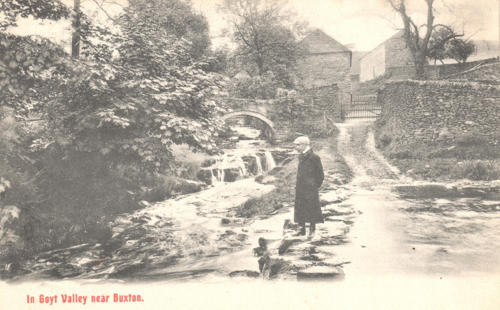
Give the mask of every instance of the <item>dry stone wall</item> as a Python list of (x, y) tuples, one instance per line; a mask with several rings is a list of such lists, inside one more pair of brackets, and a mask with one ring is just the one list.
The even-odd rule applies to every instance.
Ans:
[(378, 122), (378, 140), (383, 141), (382, 134), (387, 135), (390, 142), (390, 149), (407, 149), (413, 145), (431, 145), (436, 143), (453, 145), (457, 139), (466, 135), (472, 135), (486, 139), (490, 143), (498, 146), (500, 137), (500, 86), (471, 82), (431, 81), (413, 81), (409, 80), (389, 82), (378, 91), (378, 101), (383, 107), (381, 116)]
[[(458, 63), (439, 65), (429, 65), (425, 66), (425, 75), (426, 79), (432, 80), (443, 79), (448, 79), (453, 76), (458, 75), (462, 72), (472, 69), (483, 64), (494, 63), (499, 61), (495, 58), (490, 58), (492, 59), (487, 59), (478, 61), (462, 63)], [(415, 76), (415, 68), (412, 64), (405, 66), (394, 66), (386, 68), (386, 76), (392, 80), (410, 79)]]
[(332, 121), (340, 121), (341, 117), (341, 110), (339, 98), (341, 96), (341, 92), (336, 84), (332, 85), (307, 89), (299, 92), (293, 96), (278, 98), (274, 104), (274, 108), (271, 117), (277, 128), (286, 133), (288, 139), (295, 137), (299, 134), (306, 134), (312, 136), (321, 136), (327, 134), (332, 128)]
[(482, 65), (472, 69), (450, 76), (450, 78), (455, 79), (464, 79), (469, 80), (482, 81), (490, 83), (500, 84), (500, 61), (495, 63), (491, 63)]

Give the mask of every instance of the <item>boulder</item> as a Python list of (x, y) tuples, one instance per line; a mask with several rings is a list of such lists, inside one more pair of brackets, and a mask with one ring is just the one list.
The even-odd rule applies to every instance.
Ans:
[(241, 172), (239, 168), (228, 168), (224, 169), (224, 182), (233, 182), (237, 180), (241, 177)]
[(234, 271), (230, 273), (229, 274), (230, 277), (245, 277), (256, 278), (260, 276), (260, 273), (256, 271), (246, 270), (240, 270), (238, 271)]
[(211, 185), (212, 183), (212, 177), (213, 175), (211, 170), (209, 169), (202, 169), (198, 171), (197, 176), (198, 179), (208, 185)]
[(293, 244), (301, 242), (302, 240), (298, 238), (294, 238), (296, 239), (283, 239), (278, 249), (279, 256), (285, 254), (288, 250)]
[(277, 277), (281, 274), (286, 274), (290, 272), (293, 267), (289, 262), (282, 259), (277, 258), (273, 258), (267, 255), (260, 258), (259, 261), (259, 265), (261, 272), (262, 276), (266, 279), (272, 279)]
[(249, 174), (256, 175), (258, 174), (257, 164), (256, 160), (257, 161), (256, 157), (252, 156), (242, 156), (242, 159), (245, 164), (246, 169)]
[(188, 194), (197, 192), (203, 189), (206, 183), (186, 179), (178, 178), (175, 183), (173, 190), (174, 191), (178, 193), (184, 194)]
[(212, 166), (216, 163), (216, 159), (210, 158), (211, 159), (206, 159), (206, 160), (202, 162), (201, 167), (205, 168), (208, 167)]

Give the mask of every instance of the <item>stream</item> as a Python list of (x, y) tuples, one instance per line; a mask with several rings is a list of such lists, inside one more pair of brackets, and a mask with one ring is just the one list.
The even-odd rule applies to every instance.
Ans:
[[(258, 198), (274, 190), (273, 182), (257, 182), (255, 176), (264, 174), (275, 167), (270, 146), (255, 138), (241, 140), (235, 149), (227, 150), (222, 158), (206, 165), (204, 175), (211, 185), (204, 190), (154, 204), (130, 214), (124, 214), (111, 223), (113, 236), (107, 244), (86, 244), (45, 252), (24, 263), (23, 268), (28, 272), (15, 280), (56, 279), (60, 278), (130, 281), (200, 280), (214, 278), (227, 280), (234, 276), (245, 277), (262, 277), (257, 259), (252, 253), (260, 238), (267, 239), (271, 258), (282, 265), (275, 275), (285, 279), (295, 279), (307, 275), (328, 278), (355, 279), (361, 277), (383, 275), (411, 275), (438, 276), (487, 275), (500, 273), (500, 182), (472, 182), (464, 181), (444, 184), (415, 181), (400, 175), (375, 148), (371, 121), (360, 120), (338, 124), (340, 132), (335, 150), (326, 145), (316, 152), (322, 159), (325, 172), (325, 181), (320, 191), (325, 223), (319, 225), (315, 238), (294, 238), (293, 209), (288, 205), (274, 213), (252, 218), (235, 217), (233, 209), (252, 198)], [(355, 175), (350, 183), (340, 182), (336, 164), (340, 153)]]

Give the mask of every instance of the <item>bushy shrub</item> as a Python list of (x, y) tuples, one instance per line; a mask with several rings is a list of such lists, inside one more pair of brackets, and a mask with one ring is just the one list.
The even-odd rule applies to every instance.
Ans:
[(385, 148), (386, 147), (391, 143), (392, 139), (391, 137), (385, 134), (380, 138), (380, 143), (382, 148)]
[[(209, 70), (209, 63), (200, 55), (194, 57), (189, 52), (191, 44), (182, 38), (174, 36), (166, 29), (165, 6), (161, 1), (139, 1), (131, 2), (115, 22), (120, 31), (113, 34), (92, 24), (82, 16), (82, 38), (85, 42), (86, 50), (82, 52), (82, 59), (72, 59), (62, 48), (44, 39), (11, 35), (0, 30), (0, 57), (6, 66), (0, 66), (0, 179), (4, 188), (0, 205), (11, 204), (20, 208), (22, 217), (19, 228), (30, 250), (38, 250), (98, 239), (109, 235), (106, 224), (116, 214), (133, 210), (139, 207), (138, 202), (149, 193), (151, 200), (160, 200), (170, 196), (178, 184), (166, 175), (175, 176), (176, 165), (173, 158), (171, 145), (185, 142), (198, 151), (216, 152), (216, 137), (224, 126), (217, 116), (224, 111), (223, 106), (212, 99), (222, 91), (224, 80), (222, 76)], [(39, 12), (45, 2), (19, 1), (23, 6), (22, 12)], [(195, 168), (188, 165), (184, 175), (193, 175)], [(25, 120), (34, 117), (40, 120), (34, 123)], [(6, 12), (11, 18), (20, 12)], [(100, 40), (100, 44), (93, 44), (91, 38)], [(119, 57), (111, 57), (113, 51), (118, 52)], [(10, 5), (6, 9), (16, 9)]]
[(463, 178), (473, 180), (481, 180), (488, 181), (495, 180), (500, 178), (500, 162), (492, 160), (488, 161), (474, 160), (467, 160), (459, 163), (453, 168), (451, 172), (452, 176), (458, 179)]

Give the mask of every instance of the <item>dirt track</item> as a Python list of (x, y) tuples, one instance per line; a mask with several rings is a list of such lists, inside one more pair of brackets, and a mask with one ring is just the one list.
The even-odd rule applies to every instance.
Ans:
[(500, 258), (497, 250), (500, 245), (500, 238), (497, 233), (500, 222), (500, 205), (498, 201), (482, 199), (478, 197), (460, 197), (444, 199), (438, 195), (434, 197), (414, 197), (414, 199), (403, 199), (393, 191), (400, 184), (418, 189), (425, 185), (408, 179), (399, 175), (397, 169), (391, 167), (375, 148), (371, 121), (353, 121), (339, 125), (338, 151), (344, 158), (355, 174), (349, 186), (352, 191), (350, 198), (343, 203), (352, 207), (360, 215), (355, 219), (348, 235), (349, 242), (336, 248), (336, 254), (352, 263), (344, 266), (346, 276), (359, 276), (398, 274), (412, 274), (432, 276), (483, 274), (498, 273)]

